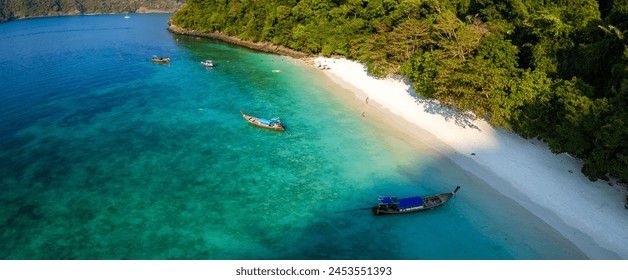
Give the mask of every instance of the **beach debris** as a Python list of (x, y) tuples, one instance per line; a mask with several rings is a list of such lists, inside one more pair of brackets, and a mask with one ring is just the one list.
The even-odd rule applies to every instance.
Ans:
[(326, 62), (325, 60), (324, 62), (325, 64), (321, 64), (320, 60), (317, 64), (317, 68), (319, 68), (321, 70), (327, 70), (331, 68), (326, 64)]

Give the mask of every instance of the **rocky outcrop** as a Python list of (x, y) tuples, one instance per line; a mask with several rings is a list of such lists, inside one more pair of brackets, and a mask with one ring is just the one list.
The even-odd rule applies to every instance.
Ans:
[(179, 27), (169, 22), (168, 30), (176, 34), (195, 36), (211, 38), (216, 39), (237, 45), (246, 47), (252, 49), (270, 53), (288, 56), (296, 58), (304, 58), (308, 56), (307, 54), (303, 53), (281, 46), (277, 45), (267, 42), (256, 42), (244, 40), (223, 33), (217, 32), (208, 33), (195, 30), (190, 30)]

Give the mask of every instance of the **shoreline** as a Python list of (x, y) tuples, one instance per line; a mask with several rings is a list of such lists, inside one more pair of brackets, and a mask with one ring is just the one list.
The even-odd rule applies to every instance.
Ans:
[(0, 24), (9, 22), (22, 20), (42, 18), (60, 17), (69, 16), (84, 16), (107, 15), (142, 14), (170, 14), (175, 12), (178, 8), (169, 9), (164, 10), (160, 9), (153, 9), (144, 7), (140, 7), (132, 12), (118, 12), (100, 13), (96, 12), (92, 13), (82, 13), (77, 11), (67, 12), (59, 12), (55, 14), (40, 15), (30, 16), (26, 16), (12, 17), (4, 19), (0, 18)]
[(294, 58), (301, 59), (308, 57), (307, 54), (267, 42), (256, 42), (239, 39), (239, 38), (218, 32), (214, 32), (210, 33), (197, 30), (191, 30), (179, 27), (169, 21), (167, 29), (174, 34), (192, 36), (202, 37), (220, 40), (228, 43), (249, 48), (250, 49), (278, 55), (287, 56)]
[(628, 211), (623, 207), (626, 189), (616, 183), (609, 187), (609, 182), (601, 181), (591, 182), (580, 172), (582, 162), (566, 154), (553, 154), (547, 145), (541, 141), (525, 139), (513, 133), (491, 127), (486, 121), (474, 119), (449, 108), (441, 107), (437, 102), (419, 98), (407, 81), (375, 78), (368, 74), (363, 64), (343, 58), (315, 57), (280, 46), (267, 43), (247, 41), (218, 32), (208, 33), (180, 28), (169, 21), (167, 30), (176, 34), (211, 38), (260, 51), (300, 59), (307, 65), (320, 68), (331, 81), (353, 93), (354, 105), (358, 111), (366, 105), (368, 110), (377, 110), (377, 115), (386, 120), (378, 120), (407, 135), (409, 139), (422, 143), (441, 153), (463, 169), (484, 181), (501, 194), (511, 199), (552, 227), (578, 248), (589, 259), (628, 259), (628, 237), (621, 233), (628, 232)]
[(628, 211), (623, 207), (625, 189), (620, 185), (601, 181), (591, 182), (579, 171), (582, 165), (580, 161), (566, 154), (553, 154), (545, 143), (537, 140), (524, 139), (513, 133), (491, 127), (486, 121), (473, 119), (441, 106), (437, 102), (418, 98), (409, 83), (392, 79), (377, 79), (367, 74), (365, 66), (357, 62), (345, 59), (317, 57), (305, 64), (315, 64), (333, 82), (353, 93), (353, 98), (368, 110), (378, 110), (394, 127), (414, 140), (427, 145), (446, 156), (463, 169), (484, 181), (503, 195), (513, 200), (552, 227), (576, 246), (589, 259), (628, 259), (628, 237), (623, 233), (628, 232)]

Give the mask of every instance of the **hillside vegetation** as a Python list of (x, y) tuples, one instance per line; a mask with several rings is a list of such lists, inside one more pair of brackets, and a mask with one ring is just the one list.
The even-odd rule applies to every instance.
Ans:
[(0, 22), (14, 19), (43, 16), (75, 15), (82, 14), (97, 14), (120, 13), (149, 12), (152, 11), (166, 11), (173, 12), (185, 2), (184, 0), (0, 0)]
[(543, 139), (555, 153), (566, 152), (583, 160), (583, 172), (592, 180), (614, 177), (628, 183), (628, 53), (626, 33), (628, 26), (628, 0), (602, 1), (586, 0), (272, 0), (189, 0), (171, 19), (179, 27), (206, 32), (219, 32), (246, 40), (270, 42), (310, 54), (341, 55), (364, 62), (373, 75), (402, 74), (412, 82), (417, 93), (488, 120), (492, 125), (512, 130), (525, 137)]

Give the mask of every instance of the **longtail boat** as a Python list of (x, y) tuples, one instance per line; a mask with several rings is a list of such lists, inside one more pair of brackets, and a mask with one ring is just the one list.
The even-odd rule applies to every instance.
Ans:
[(418, 212), (435, 208), (444, 204), (450, 199), (455, 196), (461, 186), (457, 186), (454, 191), (447, 193), (436, 194), (425, 196), (418, 196), (398, 199), (400, 198), (392, 196), (384, 197), (380, 196), (379, 199), (380, 203), (378, 205), (371, 208), (374, 215), (402, 214)]
[(169, 63), (170, 61), (170, 57), (158, 58), (157, 56), (153, 56), (151, 59), (152, 62), (159, 63)]
[(247, 122), (256, 126), (268, 129), (280, 131), (284, 131), (286, 129), (285, 128), (279, 117), (275, 117), (270, 119), (260, 118), (252, 116), (246, 115), (242, 110), (240, 111), (243, 117)]

